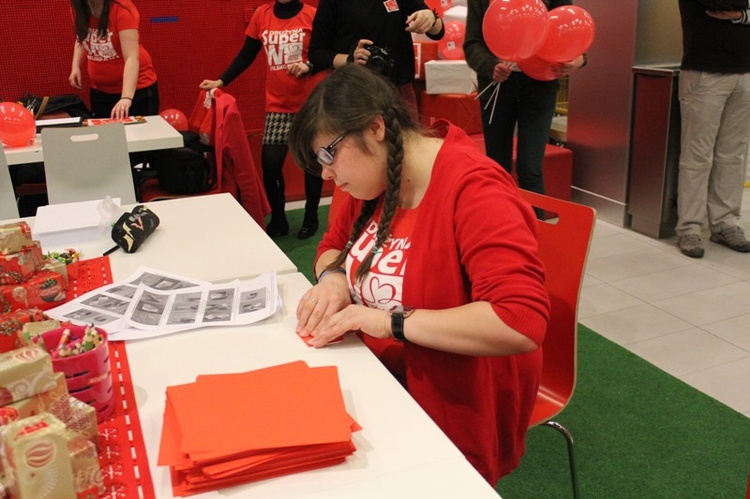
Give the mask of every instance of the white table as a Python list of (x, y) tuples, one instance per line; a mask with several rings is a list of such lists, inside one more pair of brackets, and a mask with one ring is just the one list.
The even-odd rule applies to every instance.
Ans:
[[(135, 253), (129, 254), (119, 249), (110, 255), (111, 267), (117, 270), (116, 278), (127, 278), (141, 265), (146, 265), (155, 269), (188, 277), (216, 282), (253, 277), (265, 272), (274, 271), (280, 274), (298, 272), (296, 266), (265, 233), (229, 193), (197, 196), (145, 203), (160, 218), (160, 225)], [(82, 251), (82, 258), (93, 258), (101, 255), (115, 245), (107, 232), (101, 238), (73, 246)], [(34, 219), (27, 219), (34, 238)], [(62, 248), (49, 248), (42, 246), (44, 251)]]
[[(183, 146), (183, 136), (159, 115), (145, 117), (146, 123), (126, 124), (125, 129), (129, 153), (153, 150), (175, 148)], [(4, 151), (9, 165), (43, 162), (43, 146), (41, 142), (41, 134), (36, 134), (34, 145), (13, 148), (5, 147)]]
[[(310, 284), (301, 273), (278, 276), (284, 308), (275, 316), (257, 325), (205, 329), (128, 343), (126, 348), (152, 477), (157, 497), (173, 497), (168, 468), (156, 466), (165, 404), (165, 391), (168, 386), (193, 382), (198, 374), (241, 372), (301, 360), (312, 366), (337, 365), (347, 410), (364, 428), (352, 436), (357, 451), (340, 465), (261, 481), (201, 494), (200, 498), (316, 498), (320, 499), (385, 498), (447, 498), (497, 499), (498, 495), (471, 466), (457, 449), (356, 336), (350, 335), (342, 343), (322, 349), (309, 348), (294, 332), (296, 303)], [(121, 277), (119, 269), (113, 264), (114, 278)]]

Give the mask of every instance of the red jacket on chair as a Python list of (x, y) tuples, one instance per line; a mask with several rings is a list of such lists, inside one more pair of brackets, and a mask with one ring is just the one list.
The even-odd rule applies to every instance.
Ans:
[[(265, 229), (264, 216), (271, 213), (260, 176), (255, 166), (236, 99), (232, 96), (220, 90), (214, 90), (211, 109), (204, 108), (205, 91), (203, 91), (190, 118), (190, 128), (197, 131), (203, 136), (210, 134), (209, 142), (215, 147), (215, 157), (217, 168), (218, 183), (221, 192), (229, 192), (261, 227)], [(207, 111), (214, 119), (208, 119)], [(210, 132), (206, 131), (210, 122)]]

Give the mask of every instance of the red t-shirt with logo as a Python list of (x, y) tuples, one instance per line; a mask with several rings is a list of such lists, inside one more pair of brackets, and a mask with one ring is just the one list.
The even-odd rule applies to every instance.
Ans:
[[(396, 311), (403, 311), (410, 306), (402, 300), (403, 283), (411, 241), (410, 238), (417, 214), (419, 209), (397, 209), (390, 226), (390, 238), (375, 256), (370, 270), (360, 282), (356, 280), (355, 275), (362, 262), (374, 246), (378, 225), (382, 213), (381, 208), (377, 209), (372, 218), (348, 254), (346, 262), (350, 293), (355, 303), (391, 312)], [(367, 335), (360, 335), (363, 341), (398, 380), (405, 380), (406, 373), (403, 351), (403, 343), (390, 339), (377, 339)]]
[(297, 62), (304, 62), (308, 60), (308, 50), (312, 29), (312, 22), (316, 12), (315, 8), (305, 4), (297, 15), (288, 19), (280, 19), (273, 14), (274, 1), (258, 7), (254, 13), (246, 31), (247, 36), (262, 42), (267, 59), (266, 88), (266, 112), (296, 113), (305, 101), (312, 90), (325, 76), (327, 72), (320, 72), (314, 75), (298, 78), (287, 73), (287, 65)]
[[(117, 0), (117, 2), (111, 2), (107, 33), (103, 38), (98, 35), (99, 18), (91, 16), (89, 20), (89, 33), (82, 45), (87, 54), (87, 64), (91, 87), (106, 93), (118, 93), (122, 92), (123, 73), (125, 62), (123, 57), (119, 32), (128, 29), (139, 29), (140, 15), (131, 0)], [(139, 43), (139, 72), (136, 88), (141, 89), (149, 86), (156, 82), (157, 78), (150, 54)]]

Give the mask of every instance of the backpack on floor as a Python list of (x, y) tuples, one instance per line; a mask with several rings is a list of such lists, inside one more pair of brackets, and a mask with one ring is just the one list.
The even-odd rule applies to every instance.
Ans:
[(159, 185), (163, 189), (172, 194), (193, 194), (205, 192), (215, 187), (217, 180), (213, 148), (200, 142), (198, 133), (190, 131), (179, 132), (183, 135), (184, 147), (155, 151), (150, 158), (150, 167), (155, 170)]

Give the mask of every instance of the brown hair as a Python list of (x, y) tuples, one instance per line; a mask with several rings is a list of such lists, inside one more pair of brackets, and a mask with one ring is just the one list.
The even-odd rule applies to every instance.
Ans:
[[(71, 0), (71, 5), (74, 15), (74, 29), (77, 41), (81, 43), (87, 38), (89, 27), (89, 20), (92, 15), (87, 0)], [(100, 37), (104, 37), (107, 33), (110, 7), (113, 2), (120, 3), (116, 0), (103, 0), (103, 8), (98, 27), (97, 32)]]
[[(312, 142), (319, 133), (339, 134), (345, 132), (354, 136), (358, 144), (363, 148), (362, 133), (378, 116), (382, 116), (385, 124), (386, 141), (388, 149), (386, 190), (382, 197), (383, 201), (382, 213), (378, 227), (375, 244), (357, 271), (357, 279), (364, 277), (369, 271), (374, 255), (378, 253), (387, 240), (390, 225), (398, 205), (403, 157), (403, 132), (408, 131), (421, 131), (421, 127), (413, 120), (396, 89), (385, 79), (360, 65), (349, 64), (333, 72), (316, 87), (295, 117), (289, 132), (289, 146), (296, 163), (319, 176), (321, 171)], [(347, 246), (329, 268), (342, 267), (352, 245), (359, 237), (380, 202), (378, 198), (365, 201), (358, 217), (354, 222)]]

